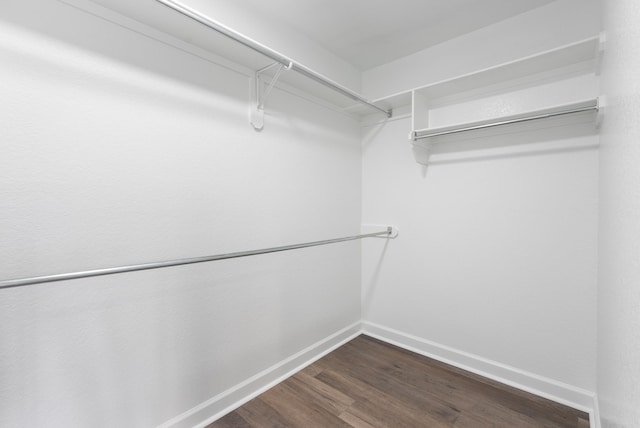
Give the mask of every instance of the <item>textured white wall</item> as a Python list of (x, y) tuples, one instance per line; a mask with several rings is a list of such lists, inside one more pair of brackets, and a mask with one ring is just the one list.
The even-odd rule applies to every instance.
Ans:
[[(424, 171), (413, 159), (407, 137), (411, 125), (408, 118), (363, 128), (363, 224), (381, 218), (392, 218), (399, 228), (402, 237), (386, 246), (375, 242), (363, 242), (363, 320), (367, 322), (449, 348), (522, 371), (565, 385), (567, 401), (573, 388), (582, 388), (580, 406), (591, 407), (591, 396), (596, 387), (596, 336), (598, 173), (598, 136), (593, 126), (555, 127), (553, 121), (524, 133), (489, 134), (482, 138), (461, 134), (455, 143), (442, 143)], [(598, 2), (582, 2), (580, 19), (574, 19), (577, 8), (576, 1), (559, 1), (423, 52), (417, 62), (411, 57), (364, 74), (367, 93), (380, 95), (489, 66), (598, 34), (600, 28)], [(433, 126), (478, 119), (597, 96), (599, 82), (592, 74), (444, 107), (431, 112), (429, 118)], [(382, 84), (382, 75), (384, 67), (390, 77)], [(490, 39), (502, 41), (497, 46), (486, 41)]]
[[(566, 134), (515, 148), (499, 148), (467, 152), (464, 158), (436, 161), (434, 155), (425, 175), (414, 161), (405, 140), (408, 118), (388, 123), (384, 128), (366, 127), (363, 160), (363, 223), (379, 218), (393, 218), (400, 230), (401, 238), (385, 246), (376, 242), (363, 242), (363, 320), (538, 375), (591, 391), (595, 390), (595, 362), (597, 225), (597, 137)], [(516, 143), (524, 137), (514, 133), (511, 143)]]
[[(359, 127), (349, 118), (277, 90), (272, 96), (263, 133), (254, 132), (248, 122), (250, 82), (247, 77), (109, 23), (56, 1), (4, 2), (0, 6), (0, 148), (0, 270), (2, 279), (66, 272), (250, 249), (358, 233), (360, 221), (360, 162)], [(0, 295), (0, 426), (156, 426), (360, 319), (360, 245), (354, 243), (244, 259), (5, 290)]]
[(602, 424), (606, 427), (640, 427), (640, 144), (640, 81), (638, 77), (640, 66), (640, 3), (632, 0), (604, 1), (604, 28), (607, 35), (606, 51), (603, 67), (603, 86), (607, 99), (606, 114), (602, 129), (601, 166), (600, 253), (598, 307), (599, 314), (598, 335), (598, 393)]

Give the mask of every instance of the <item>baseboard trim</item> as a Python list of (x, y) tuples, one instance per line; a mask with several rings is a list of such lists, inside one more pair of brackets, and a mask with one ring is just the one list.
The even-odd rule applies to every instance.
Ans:
[(590, 414), (590, 428), (601, 428), (600, 414), (599, 409), (598, 398), (596, 394), (594, 394), (593, 399), (593, 410)]
[(357, 322), (308, 347), (286, 359), (272, 366), (237, 385), (215, 396), (210, 399), (162, 424), (157, 428), (202, 428), (242, 405), (334, 350), (361, 334), (361, 323)]
[(365, 334), (383, 341), (502, 383), (586, 412), (590, 414), (590, 428), (600, 428), (597, 396), (593, 392), (515, 368), (472, 354), (370, 322), (357, 322), (316, 343), (191, 409), (162, 424), (157, 428), (202, 428), (242, 405), (361, 334)]
[(370, 322), (362, 322), (363, 334), (376, 338), (383, 341), (471, 372), (497, 381), (585, 412), (589, 413), (592, 428), (598, 428), (592, 424), (597, 420), (594, 410), (596, 397), (593, 392), (509, 366), (472, 354)]

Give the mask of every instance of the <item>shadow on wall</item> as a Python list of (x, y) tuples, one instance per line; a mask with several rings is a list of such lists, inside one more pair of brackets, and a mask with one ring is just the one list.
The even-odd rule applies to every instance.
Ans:
[(362, 148), (366, 148), (368, 146), (377, 139), (380, 132), (384, 129), (385, 125), (391, 121), (399, 120), (394, 118), (387, 118), (373, 126), (372, 125), (373, 131), (369, 132), (362, 136), (362, 143), (361, 141)]
[[(20, 61), (45, 62), (47, 66), (66, 70), (71, 69), (79, 74), (78, 83), (88, 82), (92, 77), (110, 81), (114, 89), (151, 93), (156, 97), (177, 99), (212, 106), (211, 94), (246, 103), (249, 95), (248, 91), (237, 92), (235, 80), (243, 82), (241, 86), (249, 88), (248, 76), (215, 63), (212, 59), (178, 48), (158, 49), (159, 42), (148, 37), (142, 37), (133, 31), (59, 1), (40, 1), (20, 2), (16, 1), (0, 6), (0, 19), (1, 48), (13, 55), (22, 54)], [(219, 84), (230, 79), (234, 80), (234, 84), (228, 85)], [(137, 77), (133, 80), (121, 78), (125, 75)]]
[(362, 306), (363, 313), (361, 318), (366, 319), (368, 314), (367, 313), (372, 303), (378, 283), (379, 276), (382, 268), (389, 244), (390, 239), (385, 239), (384, 244), (379, 254), (377, 262), (370, 278), (365, 279), (367, 285), (363, 287)]
[(598, 132), (592, 117), (575, 118), (570, 123), (551, 120), (510, 127), (472, 131), (420, 140), (412, 144), (415, 161), (423, 166), (423, 177), (426, 176), (428, 166), (473, 162), (571, 152), (597, 149), (599, 141), (592, 139), (585, 140), (584, 137), (597, 136)]

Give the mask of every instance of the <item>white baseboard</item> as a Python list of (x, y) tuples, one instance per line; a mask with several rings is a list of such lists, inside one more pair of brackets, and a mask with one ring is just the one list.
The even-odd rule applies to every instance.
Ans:
[(590, 414), (591, 428), (597, 428), (598, 415), (594, 411), (597, 404), (596, 397), (593, 392), (509, 366), (475, 355), (433, 342), (373, 323), (363, 322), (363, 334), (379, 339), (383, 341), (417, 353), (519, 389), (588, 413)]
[(590, 413), (590, 428), (601, 428), (601, 424), (599, 408), (598, 399), (597, 395), (594, 395), (593, 400), (593, 412)]
[(254, 376), (162, 424), (157, 428), (199, 428), (204, 427), (294, 374), (325, 355), (361, 334), (361, 323), (358, 322), (337, 332)]
[(593, 392), (572, 386), (561, 382), (512, 367), (399, 331), (369, 322), (357, 323), (341, 330), (235, 386), (162, 424), (157, 428), (202, 428), (245, 403), (361, 334), (365, 334), (383, 341), (502, 383), (589, 413), (591, 428), (600, 428), (597, 397)]

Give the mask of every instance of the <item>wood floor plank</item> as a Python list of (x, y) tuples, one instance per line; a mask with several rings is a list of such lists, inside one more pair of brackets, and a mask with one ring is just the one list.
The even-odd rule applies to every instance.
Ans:
[(320, 366), (316, 364), (311, 364), (303, 369), (299, 372), (298, 373), (306, 374), (312, 377), (313, 377), (320, 373), (322, 370)]
[[(335, 359), (328, 358), (326, 362), (355, 378), (380, 391), (391, 391), (393, 396), (412, 408), (416, 408), (428, 411), (431, 416), (436, 418), (439, 422), (452, 423), (460, 412), (456, 403), (441, 390), (434, 390), (432, 382), (420, 382), (417, 377), (404, 380), (396, 372), (395, 368), (389, 368), (397, 363), (390, 362), (385, 365), (378, 364), (366, 355), (360, 355), (361, 360), (371, 364), (356, 365), (348, 358), (342, 361), (338, 355)], [(469, 407), (475, 403), (469, 403)]]
[(284, 417), (289, 422), (291, 427), (350, 427), (347, 423), (343, 421), (336, 415), (326, 409), (326, 403), (319, 403), (312, 394), (308, 394), (305, 390), (289, 383), (283, 382), (265, 393), (261, 395), (262, 400)]
[(355, 399), (355, 404), (348, 410), (353, 414), (363, 420), (377, 427), (408, 427), (425, 426), (440, 427), (449, 426), (435, 415), (429, 414), (426, 410), (416, 408), (395, 397), (390, 393), (386, 393), (376, 388), (373, 388), (368, 384), (352, 377), (346, 373), (340, 373), (325, 369), (317, 378), (337, 389), (348, 390), (350, 395)]
[[(266, 403), (259, 397), (257, 397), (223, 418), (221, 419), (223, 420), (234, 413), (240, 414), (244, 421), (248, 423), (250, 427), (277, 428), (286, 428), (290, 426), (287, 419)], [(245, 428), (241, 424), (238, 428)]]
[(334, 389), (327, 385), (320, 387), (316, 384), (322, 384), (316, 380), (312, 385), (304, 380), (306, 379), (293, 376), (288, 381), (286, 385), (296, 397), (306, 403), (310, 403), (337, 417), (353, 404), (353, 400), (339, 393), (335, 394), (341, 398), (336, 400), (331, 394), (325, 393)]
[(341, 408), (340, 413), (350, 406), (354, 403), (354, 399), (336, 389), (317, 379), (316, 377), (310, 376), (305, 373), (300, 372), (293, 376), (291, 379), (298, 380), (312, 390), (321, 395), (325, 399), (334, 403), (333, 407)]
[(580, 418), (578, 422), (578, 428), (590, 428), (590, 421), (587, 419)]
[(377, 428), (372, 425), (361, 419), (348, 411), (341, 413), (340, 418), (346, 422), (351, 426), (355, 428)]
[(312, 428), (317, 427), (394, 428), (409, 427), (452, 428), (481, 428), (485, 427), (510, 428), (587, 428), (589, 424), (588, 414), (425, 357), (366, 336), (359, 336), (238, 409), (210, 425), (209, 428), (270, 428), (291, 427)]
[[(435, 394), (427, 388), (417, 388), (410, 384), (400, 381), (392, 376), (373, 370), (369, 370), (368, 373), (360, 370), (354, 370), (347, 373), (349, 374), (352, 383), (361, 382), (363, 386), (368, 392), (375, 391), (402, 403), (405, 407), (421, 414), (425, 412), (436, 422), (440, 423), (451, 424), (456, 418), (460, 411), (455, 405), (445, 401), (437, 394)], [(324, 376), (331, 371), (326, 371), (317, 378), (324, 380)]]
[(232, 412), (217, 421), (215, 426), (219, 428), (250, 428), (253, 426), (247, 422), (238, 412)]

